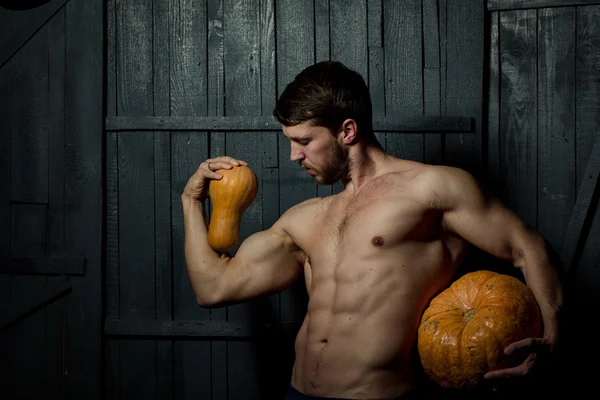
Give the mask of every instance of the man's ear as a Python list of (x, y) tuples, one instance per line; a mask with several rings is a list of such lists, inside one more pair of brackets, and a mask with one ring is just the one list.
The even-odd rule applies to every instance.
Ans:
[(341, 125), (340, 129), (340, 133), (342, 133), (342, 140), (343, 144), (349, 145), (355, 143), (358, 138), (358, 126), (355, 120), (351, 119), (345, 119)]

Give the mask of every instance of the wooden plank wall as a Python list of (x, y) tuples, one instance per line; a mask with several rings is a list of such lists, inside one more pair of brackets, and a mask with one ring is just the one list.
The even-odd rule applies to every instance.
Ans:
[(76, 273), (69, 276), (44, 276), (34, 268), (25, 275), (17, 269), (21, 264), (16, 263), (11, 275), (0, 275), (0, 311), (17, 310), (27, 305), (34, 305), (39, 294), (67, 287), (68, 292), (0, 331), (0, 383), (2, 398), (91, 399), (101, 398), (101, 332), (102, 165), (102, 104), (103, 12), (102, 1), (72, 0), (68, 2), (55, 0), (38, 8), (16, 11), (0, 8), (0, 24), (3, 29), (0, 81), (0, 257), (11, 259), (23, 257), (38, 257), (42, 260), (55, 259), (60, 270), (62, 257), (73, 257), (85, 260), (85, 273)]
[[(563, 249), (563, 244), (574, 242), (566, 233), (577, 224), (580, 229), (571, 229), (570, 234), (583, 236), (581, 247), (576, 250), (577, 262), (569, 267), (565, 278), (569, 295), (569, 313), (565, 328), (564, 349), (566, 356), (557, 385), (547, 385), (570, 397), (582, 394), (593, 386), (593, 374), (583, 361), (598, 357), (600, 345), (590, 343), (581, 347), (581, 319), (593, 312), (592, 305), (598, 303), (600, 252), (600, 213), (596, 212), (598, 205), (597, 189), (594, 196), (595, 184), (585, 185), (588, 179), (597, 179), (598, 161), (591, 153), (600, 131), (600, 28), (600, 5), (579, 5), (587, 2), (510, 1), (490, 0), (487, 5), (498, 10), (490, 13), (490, 67), (487, 147), (490, 176), (500, 197), (523, 218), (546, 238), (559, 255)], [(575, 203), (581, 203), (591, 222), (587, 227), (578, 224)], [(586, 176), (588, 167), (595, 175)], [(560, 3), (574, 3), (564, 7)]]
[[(111, 0), (107, 1), (107, 117), (270, 117), (277, 96), (301, 69), (319, 60), (338, 59), (361, 73), (372, 89), (375, 116), (400, 117), (458, 115), (475, 119), (475, 134), (376, 133), (386, 149), (396, 156), (464, 166), (476, 174), (481, 170), (484, 37), (484, 6), (476, 0), (457, 5), (450, 1), (314, 0), (207, 1)], [(306, 292), (302, 281), (281, 293), (257, 301), (210, 310), (197, 306), (188, 280), (183, 255), (183, 222), (179, 196), (188, 178), (205, 158), (228, 155), (246, 160), (256, 173), (260, 183), (258, 197), (242, 218), (241, 239), (270, 226), (286, 210), (304, 199), (338, 192), (342, 185), (319, 186), (289, 159), (289, 142), (274, 131), (111, 131), (106, 134), (107, 235), (107, 319), (143, 323), (147, 321), (184, 321), (223, 322), (239, 328), (283, 323), (293, 327), (262, 339), (216, 337), (144, 335), (139, 331), (123, 336), (107, 337), (106, 399), (144, 398), (148, 399), (197, 398), (217, 400), (281, 398), (290, 378), (294, 336), (306, 310)]]

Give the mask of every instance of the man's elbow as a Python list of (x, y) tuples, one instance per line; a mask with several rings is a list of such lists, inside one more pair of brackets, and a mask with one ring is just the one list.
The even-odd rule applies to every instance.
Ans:
[(220, 287), (218, 280), (196, 280), (192, 278), (190, 282), (198, 305), (205, 308), (219, 308), (223, 302), (224, 304), (224, 296)]
[(221, 297), (213, 293), (202, 291), (195, 291), (195, 295), (196, 301), (198, 305), (204, 308), (218, 308), (223, 306), (225, 302)]

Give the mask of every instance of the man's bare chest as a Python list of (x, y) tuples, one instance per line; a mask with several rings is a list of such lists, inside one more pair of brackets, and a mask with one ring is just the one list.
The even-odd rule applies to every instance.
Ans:
[(375, 194), (363, 198), (343, 199), (332, 199), (327, 203), (323, 205), (319, 217), (312, 220), (312, 226), (304, 230), (303, 241), (305, 251), (310, 258), (319, 257), (333, 258), (341, 253), (346, 254), (356, 255), (393, 249), (408, 241), (415, 241), (426, 240), (439, 232), (439, 214), (429, 208), (421, 200), (408, 196), (383, 196)]

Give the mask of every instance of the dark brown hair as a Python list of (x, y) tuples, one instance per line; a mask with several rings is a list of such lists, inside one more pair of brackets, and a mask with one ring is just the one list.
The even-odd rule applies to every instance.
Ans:
[(327, 127), (332, 133), (336, 133), (344, 120), (349, 118), (354, 119), (359, 127), (362, 137), (369, 141), (375, 139), (372, 128), (372, 105), (368, 87), (360, 74), (337, 61), (323, 61), (307, 67), (297, 75), (293, 81), (288, 84), (278, 100), (273, 112), (276, 119), (284, 126), (293, 126), (310, 120), (314, 125)]

